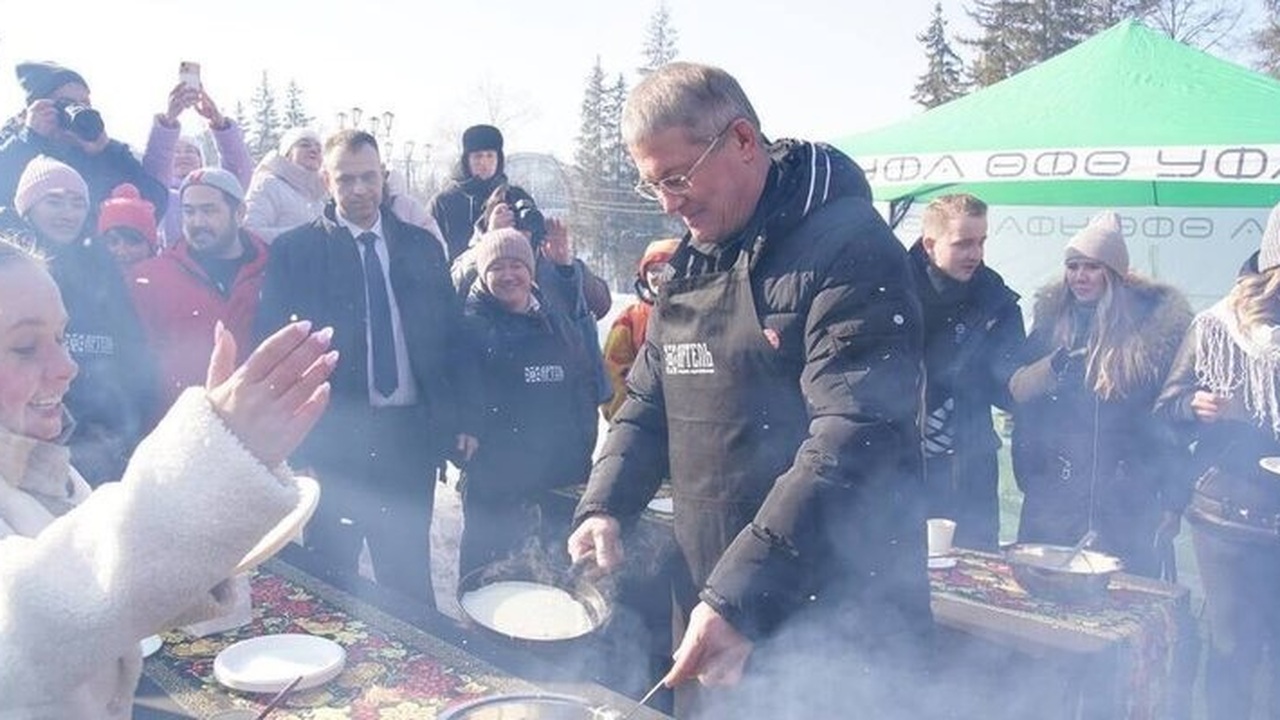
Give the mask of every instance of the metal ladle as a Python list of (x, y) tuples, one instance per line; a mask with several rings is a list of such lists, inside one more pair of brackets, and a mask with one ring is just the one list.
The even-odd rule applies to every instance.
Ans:
[(645, 706), (663, 685), (662, 678), (626, 713), (618, 720), (628, 720), (634, 716), (641, 708)]
[(1076, 557), (1080, 555), (1085, 549), (1089, 545), (1096, 540), (1097, 532), (1090, 528), (1077, 542), (1070, 551), (1058, 565), (1059, 569), (1065, 569), (1069, 567)]

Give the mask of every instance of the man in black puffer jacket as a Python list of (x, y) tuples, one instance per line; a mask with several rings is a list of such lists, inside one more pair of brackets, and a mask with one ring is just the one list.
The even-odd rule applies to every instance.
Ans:
[(465, 251), (471, 240), (476, 220), (480, 217), (484, 204), (496, 187), (506, 183), (503, 137), (499, 129), (489, 125), (474, 125), (463, 132), (462, 151), (457, 169), (449, 187), (439, 193), (431, 200), (428, 210), (438, 223), (449, 251), (449, 261), (455, 259)]
[(844, 717), (854, 708), (871, 716), (919, 717), (917, 664), (933, 630), (925, 556), (920, 419), (923, 356), (921, 318), (905, 250), (871, 204), (868, 183), (855, 163), (830, 147), (795, 140), (768, 144), (749, 101), (736, 81), (719, 68), (675, 62), (651, 73), (632, 93), (624, 111), (623, 134), (643, 181), (637, 189), (683, 219), (689, 231), (671, 261), (677, 272), (656, 301), (645, 347), (629, 375), (627, 397), (618, 411), (577, 513), (568, 551), (577, 560), (592, 553), (603, 571), (621, 563), (620, 527), (637, 517), (669, 471), (675, 506), (675, 533), (680, 552), (673, 591), (686, 630), (666, 684), (738, 685), (734, 690), (682, 687), (675, 703), (678, 717)]
[(956, 520), (955, 546), (993, 551), (998, 549), (999, 512), (997, 451), (1001, 443), (993, 424), (992, 407), (1013, 408), (1007, 383), (1019, 366), (1018, 356), (1026, 335), (1017, 296), (983, 260), (988, 225), (986, 204), (970, 194), (948, 194), (932, 200), (922, 213), (922, 237), (911, 247), (910, 258), (924, 317), (927, 383), (924, 446), (929, 516)]

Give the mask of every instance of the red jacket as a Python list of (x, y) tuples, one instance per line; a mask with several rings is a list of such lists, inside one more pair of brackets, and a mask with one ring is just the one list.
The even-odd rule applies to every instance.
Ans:
[(267, 245), (251, 234), (242, 230), (241, 237), (252, 256), (240, 269), (227, 294), (221, 293), (195, 258), (185, 238), (157, 256), (134, 265), (129, 272), (129, 283), (135, 307), (160, 368), (162, 412), (168, 408), (185, 387), (204, 384), (213, 343), (213, 333), (216, 321), (220, 320), (236, 339), (239, 361), (243, 361), (252, 349), (252, 329), (268, 255)]

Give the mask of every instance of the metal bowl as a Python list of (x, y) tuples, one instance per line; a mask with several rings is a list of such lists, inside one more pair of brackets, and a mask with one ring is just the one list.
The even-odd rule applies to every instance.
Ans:
[(1074, 547), (1040, 544), (1019, 544), (1004, 550), (1016, 582), (1031, 595), (1065, 604), (1086, 605), (1098, 605), (1106, 599), (1111, 578), (1124, 567), (1117, 557), (1090, 550), (1082, 550), (1073, 559)]
[(544, 694), (512, 694), (489, 697), (470, 702), (444, 711), (440, 720), (606, 720), (619, 716), (617, 712), (601, 707), (593, 707), (583, 699), (566, 695)]

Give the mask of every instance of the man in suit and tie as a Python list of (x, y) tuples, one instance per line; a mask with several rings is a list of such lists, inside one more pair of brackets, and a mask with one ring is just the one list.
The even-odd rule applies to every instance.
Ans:
[(475, 396), (474, 363), (460, 356), (461, 304), (451, 284), (442, 244), (426, 231), (380, 211), (385, 175), (375, 137), (362, 131), (344, 129), (325, 141), (322, 174), (331, 198), (320, 218), (280, 235), (271, 247), (257, 323), (258, 334), (264, 336), (298, 317), (335, 329), (332, 345), (341, 355), (332, 378), (332, 399), (323, 419), (292, 459), (297, 467), (316, 473), (324, 488), (318, 511), (306, 530), (306, 544), (333, 574), (355, 573), (362, 540), (368, 543), (378, 584), (431, 604), (429, 529), (433, 506), (432, 470), (447, 457), (466, 459), (476, 449), (474, 413), (465, 399)]

